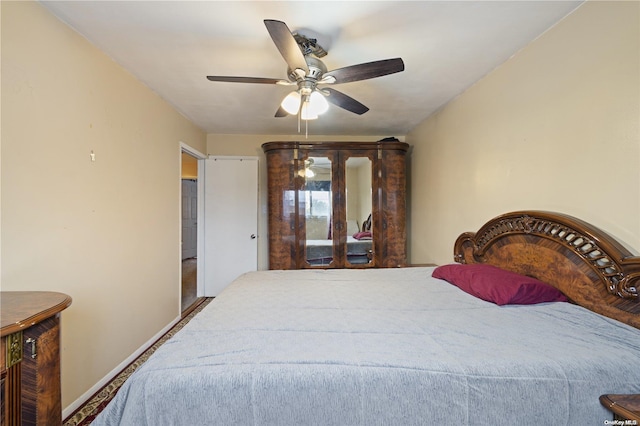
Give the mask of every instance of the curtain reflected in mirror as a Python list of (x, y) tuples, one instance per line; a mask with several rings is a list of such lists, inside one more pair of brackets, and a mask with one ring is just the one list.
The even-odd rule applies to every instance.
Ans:
[(371, 225), (372, 201), (372, 163), (369, 157), (351, 157), (346, 160), (346, 184), (346, 213), (347, 225), (346, 256), (347, 264), (368, 264), (372, 262), (372, 229)]
[(313, 266), (329, 265), (333, 260), (332, 210), (331, 171), (331, 160), (326, 157), (309, 157), (304, 162), (304, 179), (305, 183), (303, 192), (305, 209), (306, 253), (307, 262)]

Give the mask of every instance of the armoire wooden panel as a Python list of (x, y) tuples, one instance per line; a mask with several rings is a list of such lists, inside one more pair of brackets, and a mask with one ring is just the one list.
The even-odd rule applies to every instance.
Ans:
[(406, 191), (408, 144), (395, 141), (377, 142), (269, 142), (262, 145), (267, 160), (269, 225), (269, 269), (334, 268), (398, 267), (406, 264)]
[(0, 324), (0, 426), (32, 425), (53, 426), (62, 425), (60, 351), (60, 312), (71, 305), (71, 297), (65, 294), (54, 292), (28, 291), (0, 292)]

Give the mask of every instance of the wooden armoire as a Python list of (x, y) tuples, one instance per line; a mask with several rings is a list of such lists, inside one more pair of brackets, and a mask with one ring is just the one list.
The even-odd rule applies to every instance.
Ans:
[(398, 267), (406, 265), (406, 187), (408, 144), (396, 141), (376, 142), (269, 142), (262, 145), (267, 160), (269, 225), (269, 269), (342, 268)]

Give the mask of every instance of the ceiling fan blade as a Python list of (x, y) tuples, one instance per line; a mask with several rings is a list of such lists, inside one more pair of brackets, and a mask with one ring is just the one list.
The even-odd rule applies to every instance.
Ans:
[(364, 105), (356, 100), (345, 94), (336, 90), (329, 88), (323, 88), (322, 91), (329, 94), (327, 100), (335, 105), (354, 113), (361, 115), (367, 112), (370, 109)]
[(207, 76), (207, 79), (211, 81), (222, 82), (247, 83), (270, 84), (292, 84), (286, 80), (269, 78), (251, 77), (245, 77), (223, 76)]
[(395, 59), (380, 60), (346, 67), (330, 71), (323, 74), (323, 80), (327, 79), (327, 77), (333, 77), (336, 84), (364, 80), (404, 71), (404, 64), (401, 58), (393, 58)]
[(284, 22), (273, 20), (264, 20), (265, 25), (272, 39), (291, 70), (301, 69), (305, 71), (305, 76), (309, 70), (304, 56), (292, 33)]

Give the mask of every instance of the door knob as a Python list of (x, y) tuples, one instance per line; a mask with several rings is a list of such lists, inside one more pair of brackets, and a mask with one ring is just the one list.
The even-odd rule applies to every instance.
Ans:
[(252, 239), (256, 239), (256, 235), (255, 234), (251, 234), (250, 238)]

